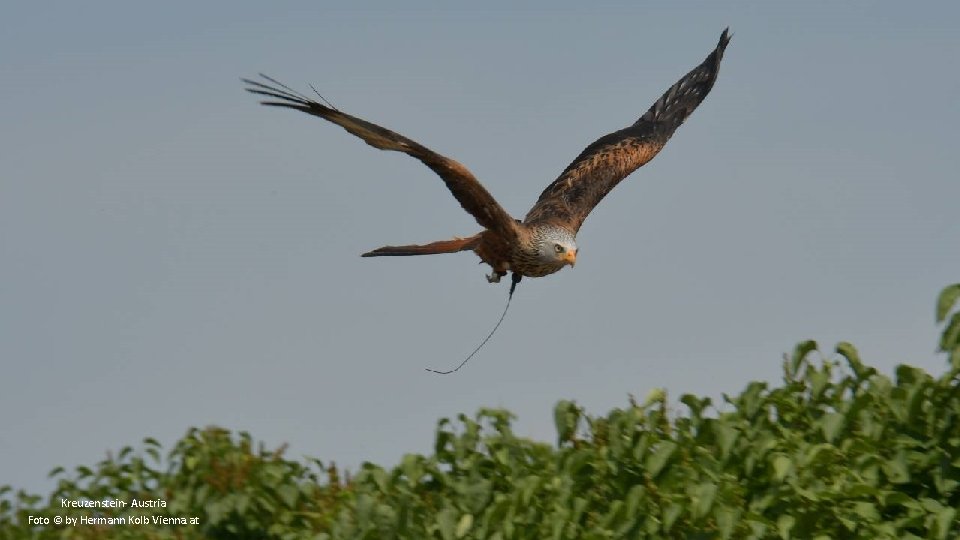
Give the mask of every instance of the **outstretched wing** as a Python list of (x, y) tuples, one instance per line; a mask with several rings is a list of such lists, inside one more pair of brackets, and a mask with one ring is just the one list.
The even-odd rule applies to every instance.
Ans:
[(402, 135), (372, 123), (350, 115), (301, 95), (273, 78), (260, 74), (266, 82), (242, 79), (248, 86), (246, 91), (276, 99), (260, 102), (264, 105), (289, 108), (322, 118), (338, 125), (377, 149), (402, 152), (416, 158), (440, 176), (454, 196), (465, 210), (472, 215), (481, 226), (495, 231), (509, 241), (516, 240), (517, 226), (515, 221), (479, 182), (466, 167), (454, 160), (441, 155)]
[(731, 37), (726, 29), (722, 34), (717, 46), (704, 61), (677, 82), (633, 125), (602, 137), (587, 147), (543, 192), (524, 220), (527, 224), (546, 223), (562, 226), (576, 232), (591, 211), (621, 180), (656, 156), (677, 129), (701, 102), (713, 87), (724, 51)]

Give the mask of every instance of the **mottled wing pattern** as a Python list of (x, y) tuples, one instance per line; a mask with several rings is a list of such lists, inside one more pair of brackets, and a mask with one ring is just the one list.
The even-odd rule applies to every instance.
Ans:
[(591, 211), (621, 180), (656, 156), (677, 129), (703, 100), (714, 85), (722, 57), (730, 38), (727, 29), (722, 34), (717, 46), (705, 60), (676, 83), (633, 125), (602, 137), (587, 147), (543, 192), (525, 218), (525, 224), (549, 223), (565, 227), (576, 232)]
[(418, 159), (442, 178), (448, 188), (464, 209), (473, 216), (481, 226), (495, 231), (508, 240), (515, 240), (517, 236), (516, 222), (481, 184), (466, 167), (454, 160), (441, 155), (410, 139), (383, 127), (350, 115), (301, 95), (283, 84), (261, 73), (264, 82), (242, 79), (248, 86), (247, 91), (279, 100), (261, 101), (264, 105), (295, 109), (324, 119), (338, 125), (377, 149), (402, 152)]

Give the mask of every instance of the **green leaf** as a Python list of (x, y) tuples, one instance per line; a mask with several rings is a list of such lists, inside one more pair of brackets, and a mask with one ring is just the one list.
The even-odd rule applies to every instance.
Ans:
[(480, 514), (488, 503), (491, 497), (493, 490), (493, 484), (490, 480), (484, 479), (479, 479), (466, 482), (458, 483), (455, 487), (458, 499), (461, 504), (460, 508), (464, 508), (473, 513)]
[(880, 513), (877, 509), (875, 504), (866, 502), (856, 502), (854, 505), (854, 512), (864, 520), (868, 522), (876, 522), (880, 520)]
[(683, 511), (683, 506), (674, 502), (670, 502), (663, 513), (663, 529), (665, 532), (670, 531), (673, 526), (682, 513)]
[(865, 366), (861, 360), (857, 349), (851, 344), (847, 342), (841, 342), (836, 345), (835, 351), (846, 359), (849, 366), (854, 373), (858, 380), (863, 380), (877, 371), (874, 368)]
[(579, 424), (581, 413), (580, 409), (571, 401), (562, 400), (554, 407), (554, 419), (558, 437), (558, 444), (561, 445), (566, 442), (571, 442), (575, 439), (576, 430)]
[(283, 484), (277, 489), (277, 493), (280, 499), (287, 508), (294, 509), (299, 495), (299, 490), (295, 484)]
[(442, 537), (445, 540), (454, 540), (456, 537), (456, 529), (458, 524), (457, 513), (453, 508), (447, 507), (440, 511), (437, 515), (437, 524)]
[(656, 450), (650, 455), (646, 461), (646, 469), (650, 476), (655, 478), (662, 470), (678, 447), (677, 443), (670, 441), (660, 441), (657, 445)]
[(960, 346), (960, 312), (956, 312), (951, 318), (950, 321), (946, 326), (940, 340), (940, 350), (944, 352), (949, 352)]
[(792, 461), (787, 457), (783, 455), (777, 455), (773, 460), (772, 464), (774, 471), (774, 479), (779, 482), (782, 482), (789, 472), (792, 466)]
[(935, 536), (938, 540), (945, 540), (951, 532), (951, 527), (957, 514), (957, 509), (947, 507), (943, 507), (936, 512), (935, 517), (935, 528), (933, 532)]
[(400, 464), (400, 468), (410, 484), (416, 484), (425, 473), (422, 462), (423, 460), (422, 456), (408, 453), (403, 456)]
[(936, 316), (938, 323), (943, 322), (955, 303), (960, 299), (960, 282), (947, 287), (941, 291), (937, 301)]
[(940, 502), (934, 499), (927, 497), (923, 497), (920, 501), (922, 508), (928, 512), (933, 513), (938, 513), (946, 507)]
[(914, 384), (923, 375), (923, 371), (916, 367), (904, 364), (901, 364), (896, 366), (895, 370), (898, 386), (906, 386)]
[(914, 500), (907, 494), (900, 491), (884, 491), (880, 496), (880, 500), (884, 506), (905, 506), (909, 503), (916, 504)]
[(788, 540), (791, 538), (791, 532), (796, 522), (795, 518), (793, 516), (784, 514), (777, 519), (777, 526), (781, 539)]
[(226, 505), (225, 505), (223, 500), (215, 500), (208, 503), (204, 508), (209, 522), (210, 524), (215, 525), (221, 522), (227, 511)]
[(626, 511), (628, 515), (634, 515), (637, 513), (641, 500), (646, 496), (646, 489), (642, 484), (637, 484), (630, 489), (625, 499), (626, 501)]
[(696, 487), (693, 494), (694, 503), (693, 512), (695, 518), (702, 518), (708, 514), (714, 502), (717, 491), (717, 485), (713, 482), (700, 484)]
[(653, 388), (648, 394), (644, 402), (643, 407), (649, 407), (652, 405), (659, 403), (664, 403), (666, 399), (667, 395), (665, 388)]
[(806, 356), (811, 352), (817, 349), (817, 343), (813, 340), (807, 340), (797, 344), (788, 364), (789, 369), (788, 371), (789, 379), (794, 379), (798, 373), (801, 365)]
[(818, 443), (807, 448), (804, 454), (802, 464), (805, 467), (820, 464), (822, 459), (825, 462), (829, 462), (831, 456), (837, 452), (836, 448), (834, 445), (827, 443)]
[(865, 482), (855, 482), (850, 484), (844, 491), (844, 495), (851, 498), (872, 497), (877, 494), (877, 488)]
[(910, 475), (909, 468), (903, 455), (899, 455), (894, 458), (883, 462), (881, 466), (884, 473), (893, 484), (902, 484), (910, 481)]
[(690, 410), (692, 415), (696, 417), (702, 416), (702, 413), (705, 408), (710, 405), (710, 398), (701, 398), (692, 394), (684, 394), (680, 397), (679, 401), (687, 406)]
[(720, 539), (725, 540), (731, 538), (734, 532), (736, 524), (738, 520), (738, 512), (731, 508), (719, 505), (714, 509), (714, 514), (720, 534)]
[(809, 353), (817, 349), (817, 345), (816, 341), (812, 340), (807, 340), (797, 344), (794, 351), (794, 357), (801, 359), (805, 358)]
[(250, 506), (251, 500), (250, 496), (246, 494), (238, 494), (235, 500), (235, 507), (238, 513), (242, 514), (246, 513)]
[(387, 492), (389, 489), (389, 478), (386, 472), (380, 467), (369, 463), (368, 473), (375, 483), (379, 491), (383, 493)]
[(824, 436), (825, 440), (832, 443), (840, 432), (844, 426), (845, 416), (840, 413), (829, 413), (824, 415), (820, 421), (820, 426)]
[(717, 422), (715, 425), (715, 432), (720, 448), (720, 459), (726, 459), (729, 455), (731, 450), (739, 435), (739, 431), (733, 427), (726, 423), (721, 423)]
[(455, 533), (456, 538), (463, 538), (467, 533), (470, 529), (473, 523), (473, 516), (470, 514), (465, 514), (461, 516), (456, 528)]

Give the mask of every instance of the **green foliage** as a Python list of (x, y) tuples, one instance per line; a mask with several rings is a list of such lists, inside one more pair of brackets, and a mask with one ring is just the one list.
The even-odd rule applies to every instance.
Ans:
[[(940, 343), (940, 350), (950, 355), (950, 363), (954, 370), (960, 370), (960, 308), (950, 318), (945, 327)], [(947, 287), (943, 290), (938, 298), (936, 316), (938, 324), (946, 321), (950, 312), (960, 300), (960, 282)]]
[[(55, 468), (58, 486), (48, 499), (0, 487), (0, 538), (389, 538), (599, 539), (604, 538), (735, 539), (882, 538), (943, 539), (960, 538), (960, 372), (956, 365), (958, 317), (954, 314), (944, 331), (941, 347), (951, 355), (952, 368), (938, 378), (903, 364), (891, 378), (864, 364), (853, 345), (841, 343), (824, 359), (814, 341), (802, 342), (784, 359), (782, 385), (754, 382), (716, 406), (706, 397), (681, 395), (682, 410), (673, 410), (665, 391), (656, 390), (642, 403), (633, 401), (602, 416), (591, 416), (574, 402), (562, 401), (555, 406), (556, 444), (544, 444), (515, 435), (510, 412), (492, 409), (439, 422), (431, 455), (406, 454), (394, 468), (365, 463), (353, 478), (341, 478), (336, 468), (311, 459), (303, 463), (283, 458), (283, 449), (268, 451), (244, 433), (235, 436), (221, 429), (192, 430), (163, 457), (158, 442), (147, 438), (140, 449), (125, 448), (91, 468), (79, 467), (71, 474)], [(96, 515), (120, 517), (135, 515), (198, 517), (198, 525), (91, 526), (61, 527), (28, 524), (27, 516), (94, 515), (86, 510), (60, 508), (60, 499), (166, 500), (167, 508), (97, 510)], [(936, 316), (944, 322), (960, 297), (960, 287), (954, 285), (941, 294)]]
[[(224, 429), (208, 428), (203, 430), (191, 429), (168, 454), (164, 468), (159, 443), (148, 437), (139, 451), (126, 447), (97, 464), (94, 468), (79, 466), (71, 476), (61, 467), (54, 469), (50, 476), (59, 478), (57, 487), (43, 505), (41, 497), (20, 492), (13, 494), (9, 487), (0, 487), (0, 538), (301, 538), (304, 531), (322, 529), (333, 517), (329, 510), (339, 507), (348, 494), (342, 487), (337, 469), (332, 464), (325, 468), (315, 459), (303, 464), (283, 458), (283, 448), (267, 452), (261, 444), (255, 451), (250, 435), (243, 433), (233, 436)], [(145, 518), (146, 523), (136, 525), (55, 527), (51, 525), (29, 526), (29, 516), (44, 518), (92, 516), (120, 518)], [(127, 508), (64, 508), (61, 502), (66, 501), (93, 500), (120, 500), (128, 503)], [(197, 517), (199, 525), (161, 524), (154, 520)], [(144, 502), (161, 501), (164, 507), (132, 507), (132, 500)]]

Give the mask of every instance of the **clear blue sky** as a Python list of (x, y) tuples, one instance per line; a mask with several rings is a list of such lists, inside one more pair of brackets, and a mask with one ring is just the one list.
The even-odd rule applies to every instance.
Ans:
[[(778, 380), (782, 353), (810, 337), (829, 351), (838, 340), (853, 341), (867, 361), (886, 371), (904, 361), (940, 373), (932, 305), (941, 287), (960, 278), (960, 191), (956, 127), (960, 124), (960, 4), (874, 2), (589, 4), (488, 2), (465, 8), (443, 3), (353, 3), (21, 2), (0, 7), (0, 63), (5, 83), (0, 108), (0, 363), (0, 482), (41, 491), (51, 467), (95, 463), (111, 450), (153, 435), (168, 445), (192, 426), (216, 425), (249, 432), (271, 445), (291, 443), (291, 456), (309, 455), (355, 467), (365, 459), (391, 465), (406, 451), (429, 451), (436, 419), (485, 406), (504, 406), (519, 414), (518, 433), (552, 441), (551, 405), (572, 398), (598, 414), (657, 388), (717, 396), (737, 392), (751, 379)], [(431, 376), (423, 368), (455, 365), (484, 336), (502, 309), (508, 284), (488, 285), (473, 254), (403, 259), (360, 259), (359, 253), (389, 243), (423, 242), (474, 233), (477, 228), (431, 172), (407, 156), (376, 151), (336, 127), (298, 113), (261, 108), (237, 79), (263, 71), (305, 91), (311, 83), (341, 109), (393, 128), (468, 165), (508, 210), (521, 217), (545, 187), (589, 141), (633, 122), (671, 84), (705, 57), (728, 24), (735, 33), (713, 92), (656, 159), (619, 186), (588, 219), (578, 238), (581, 250), (577, 268), (521, 284), (505, 323), (486, 349), (455, 377)]]

